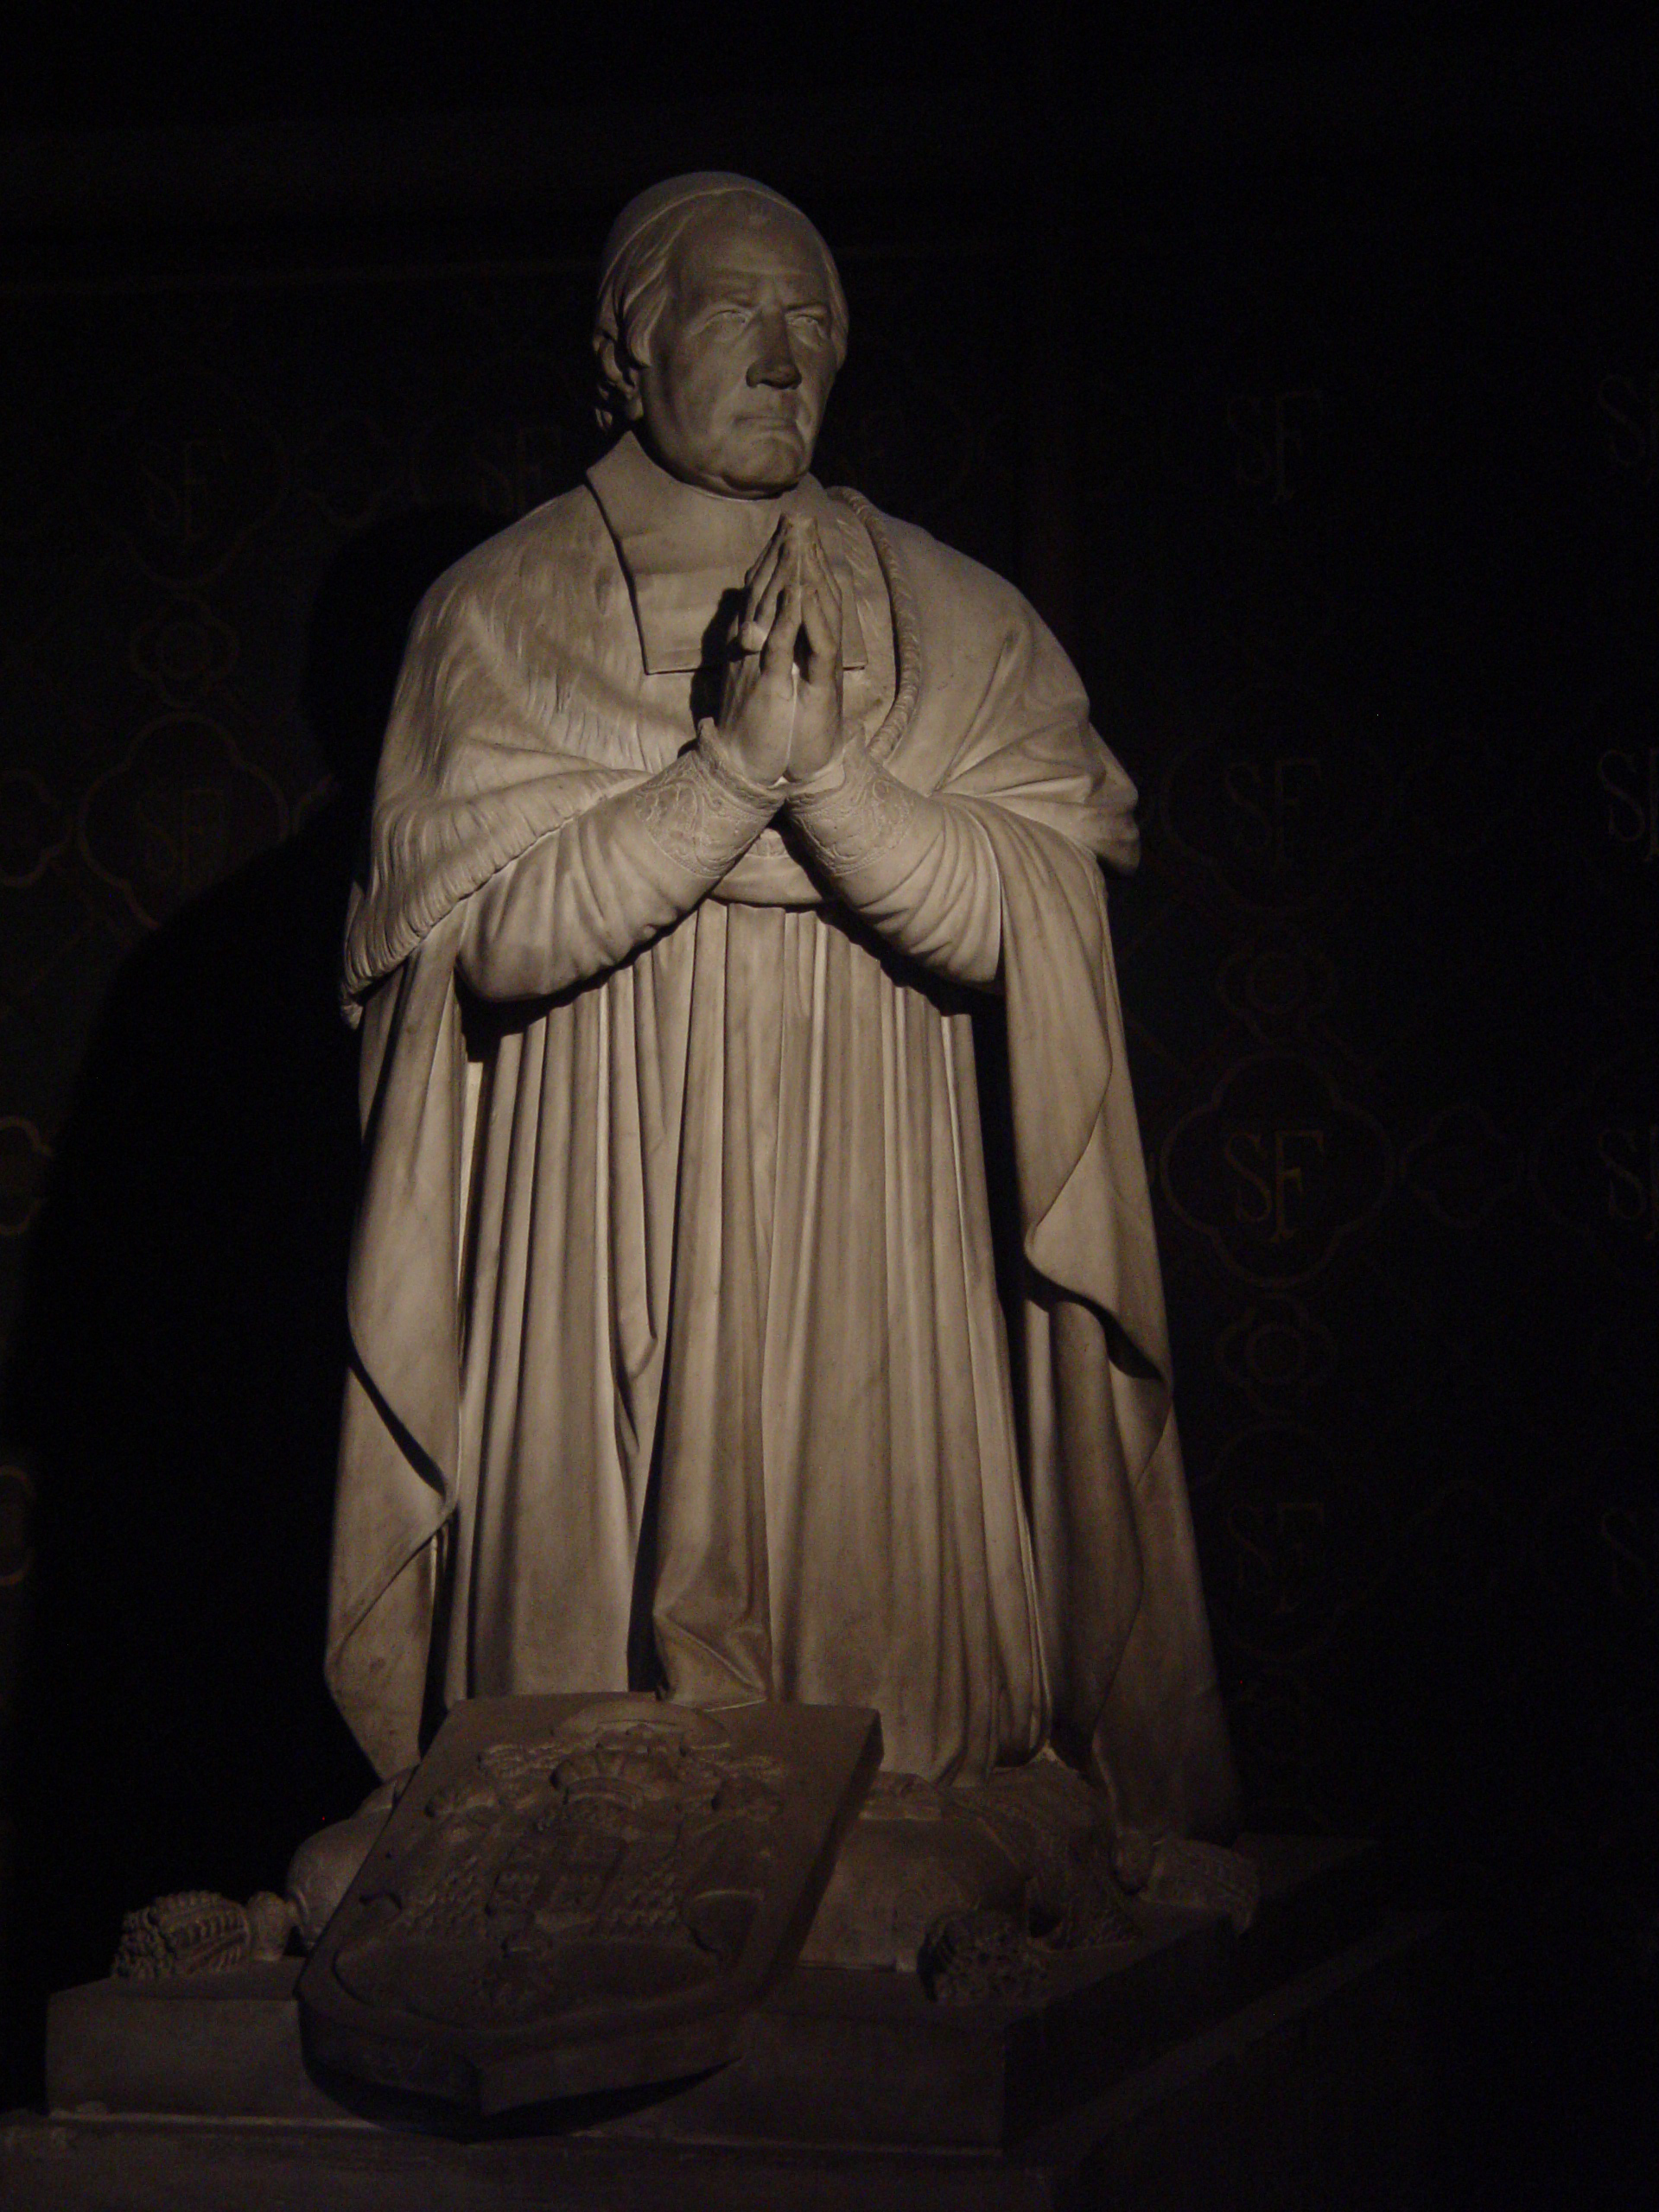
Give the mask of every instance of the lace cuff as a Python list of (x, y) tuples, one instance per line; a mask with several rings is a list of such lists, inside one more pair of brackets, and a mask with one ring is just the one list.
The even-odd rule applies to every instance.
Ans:
[(849, 745), (833, 767), (790, 791), (790, 810), (814, 854), (834, 878), (861, 869), (884, 856), (919, 826), (925, 806), (920, 794), (887, 773), (861, 746)]
[(749, 780), (703, 741), (627, 794), (647, 837), (674, 863), (690, 875), (717, 881), (776, 813), (782, 794)]

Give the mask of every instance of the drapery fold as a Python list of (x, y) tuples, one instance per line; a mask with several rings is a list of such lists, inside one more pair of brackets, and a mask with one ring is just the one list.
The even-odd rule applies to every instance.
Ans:
[[(450, 1698), (493, 1688), (624, 1687), (645, 1642), (674, 1694), (830, 1697), (880, 1707), (891, 1764), (968, 1777), (1055, 1738), (1101, 1776), (1128, 1826), (1223, 1834), (1234, 1796), (1170, 1400), (1167, 1336), (1099, 866), (1134, 864), (1133, 787), (1094, 734), (1076, 675), (1017, 593), (918, 531), (877, 519), (916, 607), (924, 667), (915, 709), (882, 772), (919, 798), (911, 836), (947, 809), (956, 840), (935, 905), (952, 917), (931, 972), (901, 868), (861, 893), (855, 841), (838, 885), (835, 855), (771, 830), (708, 898), (625, 954), (580, 944), (582, 899), (564, 909), (556, 995), (478, 1009), (457, 977), (484, 903), (509, 951), (513, 866), (606, 801), (661, 772), (692, 739), (689, 685), (645, 673), (623, 574), (591, 496), (578, 490), (494, 540), (436, 587), (416, 624), (382, 769), (371, 877), (348, 928), (346, 990), (363, 1011), (365, 1181), (356, 1243), (328, 1675), (348, 1719), (383, 1770), (414, 1756), (434, 1614), (437, 1530), (452, 1522), (442, 1683)], [(996, 1288), (967, 980), (995, 982), (1005, 1021), (1019, 1235), (1025, 1261), (1012, 1362)], [(865, 624), (870, 668), (849, 680), (849, 718), (868, 736), (893, 695), (893, 652)], [(995, 976), (950, 974), (953, 944), (993, 946)], [(609, 856), (594, 850), (592, 912), (603, 912)], [(468, 1046), (479, 1094), (467, 1142)]]

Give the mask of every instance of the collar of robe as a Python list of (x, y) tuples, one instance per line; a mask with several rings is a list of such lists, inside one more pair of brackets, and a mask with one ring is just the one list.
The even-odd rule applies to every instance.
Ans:
[(827, 552), (842, 592), (842, 667), (862, 670), (868, 664), (860, 603), (866, 585), (853, 540), (860, 526), (810, 474), (780, 499), (750, 500), (723, 497), (673, 478), (650, 457), (630, 430), (586, 474), (613, 537), (631, 590), (645, 671), (651, 675), (696, 671), (713, 654), (724, 595), (738, 588), (785, 512), (804, 511), (817, 518)]

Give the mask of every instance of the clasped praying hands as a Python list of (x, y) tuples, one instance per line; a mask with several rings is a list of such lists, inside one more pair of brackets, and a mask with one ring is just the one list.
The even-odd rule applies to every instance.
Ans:
[(743, 605), (725, 666), (715, 728), (733, 764), (759, 785), (789, 786), (808, 781), (832, 765), (842, 748), (842, 602), (816, 521), (808, 514), (786, 513), (746, 579)]

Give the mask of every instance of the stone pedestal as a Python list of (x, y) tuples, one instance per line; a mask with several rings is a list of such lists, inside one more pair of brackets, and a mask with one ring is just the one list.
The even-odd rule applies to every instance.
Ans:
[(907, 1975), (799, 1967), (753, 2018), (741, 2055), (729, 2066), (662, 2091), (563, 2101), (483, 2123), (307, 2071), (288, 1966), (164, 1988), (91, 1985), (54, 1999), (48, 2037), (48, 2115), (14, 2115), (5, 2134), (3, 2203), (162, 2212), (315, 2202), (355, 2212), (398, 2208), (615, 2207), (964, 2206), (1395, 2203), (1422, 2197), (1433, 2126), (1421, 2044), (1443, 1951), (1438, 1920), (1389, 1908), (1373, 1853), (1351, 1846), (1255, 1839), (1263, 1904), (1252, 1929), (1147, 1909), (1134, 1946), (1058, 1961), (1032, 2003), (939, 2006)]

